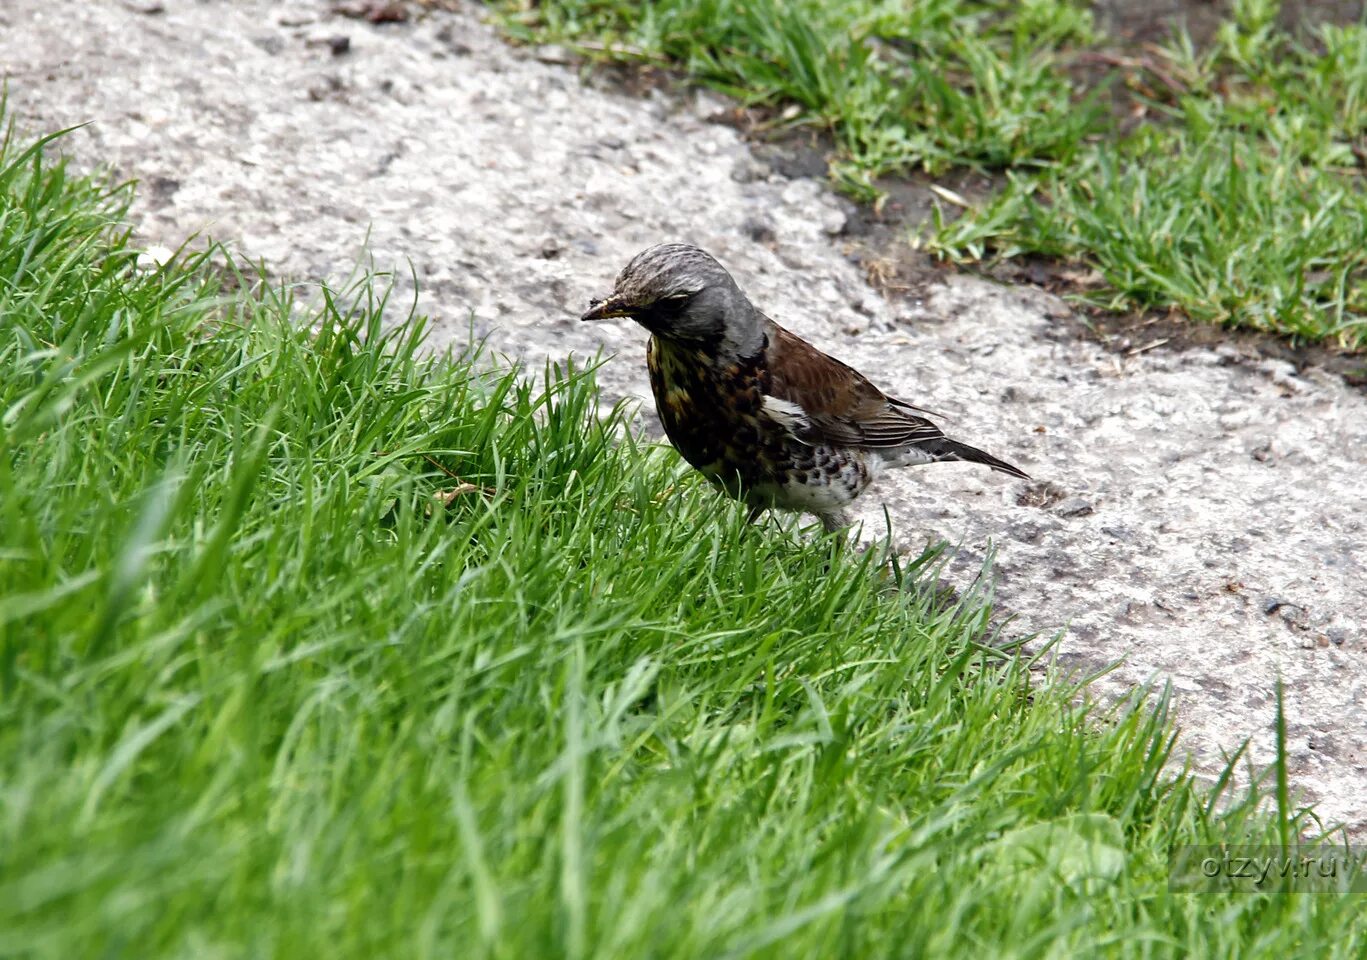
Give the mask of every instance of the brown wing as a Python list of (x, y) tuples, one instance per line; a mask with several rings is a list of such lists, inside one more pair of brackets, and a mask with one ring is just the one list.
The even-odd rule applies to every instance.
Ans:
[(872, 448), (894, 448), (945, 437), (941, 430), (927, 419), (911, 414), (912, 406), (889, 397), (851, 367), (827, 355), (771, 320), (766, 358), (769, 375), (767, 394), (800, 407), (804, 416), (793, 427), (793, 434), (806, 443), (824, 442), (838, 445)]

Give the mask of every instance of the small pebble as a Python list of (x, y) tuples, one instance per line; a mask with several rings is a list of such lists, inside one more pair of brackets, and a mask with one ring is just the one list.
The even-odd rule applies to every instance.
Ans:
[(755, 242), (766, 243), (776, 239), (776, 234), (773, 225), (766, 219), (756, 216), (749, 216), (741, 223), (741, 232)]
[(1064, 517), (1078, 517), (1092, 514), (1094, 510), (1092, 503), (1085, 498), (1079, 496), (1067, 497), (1058, 503), (1053, 510), (1056, 515)]

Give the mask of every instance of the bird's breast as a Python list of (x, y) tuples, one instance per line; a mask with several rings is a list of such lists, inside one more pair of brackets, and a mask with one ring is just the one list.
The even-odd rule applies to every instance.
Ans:
[(819, 511), (837, 510), (852, 501), (871, 481), (874, 466), (863, 452), (798, 441), (774, 418), (763, 413), (770, 378), (761, 353), (753, 358), (721, 362), (706, 352), (652, 337), (646, 358), (660, 419), (669, 438), (684, 459), (731, 495), (755, 505)]
[(767, 436), (759, 415), (763, 396), (765, 372), (760, 357), (720, 363), (705, 351), (652, 336), (647, 355), (651, 384), (661, 422), (672, 444), (691, 465), (715, 479), (739, 473), (744, 481), (776, 440)]

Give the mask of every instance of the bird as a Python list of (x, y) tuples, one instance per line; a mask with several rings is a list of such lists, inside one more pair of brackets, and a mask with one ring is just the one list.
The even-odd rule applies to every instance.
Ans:
[(668, 439), (685, 460), (726, 494), (749, 505), (751, 523), (769, 509), (809, 512), (819, 519), (828, 533), (852, 526), (850, 507), (883, 469), (948, 461), (970, 461), (1018, 478), (1030, 479), (1024, 471), (975, 447), (950, 438), (922, 414), (938, 415), (886, 394), (856, 370), (797, 336), (757, 309), (718, 260), (695, 245), (675, 242), (654, 245), (635, 255), (620, 272), (608, 297), (592, 300), (581, 321), (630, 318), (650, 333), (646, 363), (658, 413)]

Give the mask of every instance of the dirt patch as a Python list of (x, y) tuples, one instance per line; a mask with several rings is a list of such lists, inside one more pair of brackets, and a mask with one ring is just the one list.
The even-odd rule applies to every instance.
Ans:
[(1297, 343), (1281, 336), (1242, 329), (1228, 329), (1209, 324), (1194, 323), (1179, 314), (1156, 311), (1142, 314), (1117, 314), (1098, 309), (1089, 308), (1073, 315), (1077, 335), (1092, 337), (1115, 351), (1128, 355), (1152, 349), (1183, 351), (1198, 349), (1232, 348), (1235, 359), (1256, 364), (1266, 361), (1289, 363), (1299, 375), (1311, 370), (1327, 371), (1339, 376), (1350, 386), (1367, 390), (1367, 356), (1317, 344)]
[[(1221, 23), (1229, 19), (1233, 11), (1233, 3), (1228, 0), (1097, 0), (1091, 4), (1098, 26), (1127, 46), (1164, 41), (1181, 29), (1189, 33), (1198, 46), (1205, 45), (1213, 38)], [(1363, 15), (1364, 5), (1360, 0), (1283, 0), (1277, 21), (1283, 29), (1303, 33), (1320, 23), (1348, 24), (1358, 22)]]

